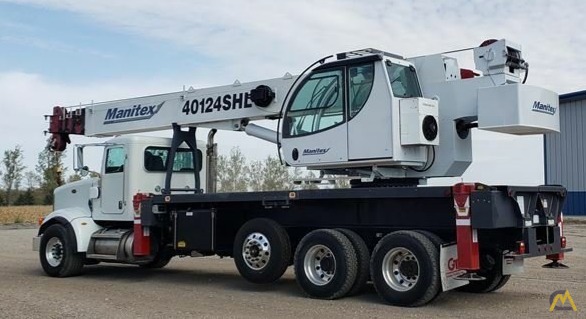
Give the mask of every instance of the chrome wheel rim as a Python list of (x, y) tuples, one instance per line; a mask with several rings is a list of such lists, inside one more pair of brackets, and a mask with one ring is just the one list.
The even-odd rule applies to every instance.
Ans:
[(334, 255), (330, 249), (323, 245), (315, 245), (310, 248), (305, 255), (304, 260), (304, 270), (306, 275), (310, 282), (318, 286), (323, 286), (331, 282), (335, 275), (336, 271), (336, 260)]
[(63, 259), (63, 245), (60, 239), (56, 237), (51, 237), (47, 242), (45, 252), (45, 257), (49, 265), (53, 267), (56, 267), (60, 265)]
[(393, 289), (397, 291), (407, 291), (413, 288), (418, 281), (420, 273), (420, 269), (418, 260), (410, 250), (402, 247), (396, 247), (392, 249), (384, 256), (382, 266), (382, 271), (385, 282)]
[(254, 270), (260, 270), (264, 268), (268, 263), (271, 256), (271, 246), (269, 241), (267, 237), (263, 234), (258, 232), (254, 232), (247, 236), (243, 244), (242, 251), (242, 255), (247, 266)]

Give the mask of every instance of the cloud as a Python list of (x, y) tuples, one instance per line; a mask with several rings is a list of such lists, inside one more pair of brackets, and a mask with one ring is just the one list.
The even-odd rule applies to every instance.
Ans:
[(427, 54), (474, 46), (489, 38), (507, 38), (523, 45), (525, 54), (531, 66), (530, 82), (563, 92), (580, 89), (585, 79), (586, 62), (580, 54), (586, 42), (586, 34), (576, 31), (582, 29), (583, 21), (581, 13), (586, 10), (586, 2), (580, 1), (537, 2), (533, 1), (458, 1), (440, 2), (431, 0), (414, 2), (398, 1), (378, 1), (324, 0), (319, 2), (306, 0), (288, 1), (250, 0), (242, 1), (218, 0), (214, 1), (102, 0), (79, 1), (73, 0), (16, 0), (14, 2), (76, 12), (105, 26), (147, 38), (167, 41), (193, 50), (218, 61), (222, 72), (229, 70), (228, 77), (236, 76), (245, 80), (277, 76), (286, 71), (297, 71), (322, 56), (336, 52), (365, 47), (376, 47), (407, 56)]
[(38, 29), (28, 24), (12, 21), (6, 19), (4, 20), (0, 20), (0, 30), (6, 30), (11, 29), (9, 30), (25, 31), (29, 32), (34, 31), (38, 31)]
[(61, 53), (73, 53), (83, 55), (91, 55), (102, 58), (106, 59), (110, 59), (114, 57), (113, 55), (90, 49), (77, 47), (56, 41), (52, 41), (36, 37), (26, 36), (21, 36), (23, 35), (17, 37), (8, 35), (2, 35), (0, 38), (0, 42), (4, 42), (6, 46), (15, 44), (24, 45), (38, 49), (60, 52)]

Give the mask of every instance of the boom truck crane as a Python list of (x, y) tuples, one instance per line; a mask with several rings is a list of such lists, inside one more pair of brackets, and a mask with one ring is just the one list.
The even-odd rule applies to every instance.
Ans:
[[(145, 268), (163, 268), (173, 256), (233, 256), (238, 272), (252, 283), (271, 283), (280, 278), (288, 266), (293, 265), (298, 286), (311, 298), (334, 299), (358, 293), (370, 277), (378, 294), (388, 303), (401, 306), (422, 306), (451, 288), (484, 294), (503, 287), (512, 274), (521, 273), (526, 257), (545, 256), (557, 268), (568, 249), (562, 231), (562, 207), (567, 191), (561, 186), (516, 187), (461, 183), (451, 186), (424, 186), (429, 177), (461, 176), (472, 161), (471, 134), (473, 128), (516, 135), (537, 134), (559, 131), (558, 94), (542, 88), (524, 84), (528, 70), (519, 45), (506, 40), (489, 40), (472, 49), (476, 70), (461, 69), (456, 59), (444, 53), (408, 58), (374, 49), (352, 50), (321, 59), (297, 76), (287, 74), (280, 78), (126, 99), (71, 107), (54, 107), (50, 118), (51, 149), (63, 152), (72, 135), (113, 138), (104, 143), (92, 144), (105, 148), (99, 176), (63, 185), (55, 190), (54, 211), (46, 217), (32, 243), (48, 276), (65, 277), (80, 274), (84, 265), (105, 262), (135, 264)], [(286, 165), (357, 177), (348, 189), (297, 190), (254, 192), (214, 193), (215, 132), (219, 129), (237, 131), (275, 143)], [(83, 153), (85, 145), (75, 145), (76, 170), (87, 174)], [(172, 129), (171, 139), (128, 134)], [(278, 132), (252, 123), (264, 119), (278, 120)], [(207, 142), (196, 139), (196, 128), (210, 128)]]

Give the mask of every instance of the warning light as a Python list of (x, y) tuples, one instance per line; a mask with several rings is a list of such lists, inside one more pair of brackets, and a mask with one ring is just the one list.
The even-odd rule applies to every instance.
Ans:
[(519, 242), (518, 245), (518, 251), (517, 249), (518, 254), (522, 255), (525, 254), (526, 248), (524, 242)]

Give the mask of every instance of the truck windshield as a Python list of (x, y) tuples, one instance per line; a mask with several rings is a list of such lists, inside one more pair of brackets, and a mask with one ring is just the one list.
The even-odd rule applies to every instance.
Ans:
[(394, 97), (403, 98), (422, 97), (421, 90), (417, 79), (415, 67), (411, 66), (407, 66), (396, 64), (394, 64), (387, 60), (386, 66)]

